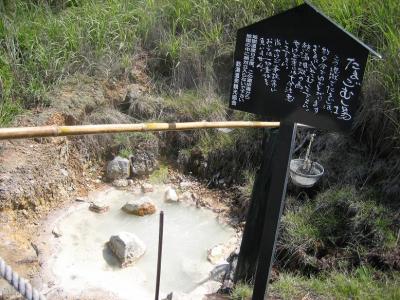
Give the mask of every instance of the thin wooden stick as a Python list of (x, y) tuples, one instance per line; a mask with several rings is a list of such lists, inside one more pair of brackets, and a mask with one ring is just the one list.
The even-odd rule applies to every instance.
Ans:
[(199, 122), (171, 123), (149, 123), (127, 124), (112, 124), (90, 125), (68, 126), (56, 126), (26, 127), (4, 128), (0, 128), (0, 140), (42, 137), (70, 136), (77, 135), (102, 134), (110, 133), (133, 132), (158, 131), (171, 131), (188, 130), (214, 128), (275, 128), (280, 126), (280, 122), (267, 122), (245, 121), (234, 121), (212, 122), (203, 121)]

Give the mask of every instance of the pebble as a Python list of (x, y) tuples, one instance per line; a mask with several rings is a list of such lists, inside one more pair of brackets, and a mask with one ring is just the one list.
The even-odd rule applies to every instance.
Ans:
[(57, 238), (61, 237), (62, 235), (62, 234), (58, 227), (56, 226), (55, 226), (52, 231), (52, 234)]

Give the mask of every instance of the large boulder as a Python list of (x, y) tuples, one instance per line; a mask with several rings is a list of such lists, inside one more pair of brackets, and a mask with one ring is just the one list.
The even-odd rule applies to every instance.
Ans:
[(114, 159), (108, 163), (107, 168), (107, 178), (111, 181), (113, 181), (119, 179), (126, 179), (130, 174), (130, 161), (127, 159), (117, 156)]
[(165, 192), (164, 198), (165, 202), (175, 203), (179, 201), (179, 199), (176, 190), (170, 187), (169, 186)]
[(126, 203), (122, 208), (125, 212), (136, 215), (141, 216), (153, 214), (156, 212), (156, 207), (155, 205), (149, 197), (145, 196), (137, 200), (131, 200)]
[(140, 176), (149, 175), (160, 166), (156, 155), (152, 153), (146, 153), (137, 151), (139, 152), (134, 155), (130, 156), (131, 167), (131, 171), (133, 176)]
[(122, 268), (128, 267), (133, 264), (145, 253), (146, 249), (145, 245), (135, 234), (128, 232), (120, 232), (120, 233), (111, 237), (108, 243), (108, 246), (112, 252), (119, 260)]

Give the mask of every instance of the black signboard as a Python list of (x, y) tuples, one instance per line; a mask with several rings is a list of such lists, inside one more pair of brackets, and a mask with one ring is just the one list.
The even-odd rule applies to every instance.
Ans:
[(309, 4), (305, 3), (299, 6), (239, 30), (237, 36), (230, 104), (230, 108), (263, 115), (278, 121), (285, 121), (301, 123), (326, 130), (346, 132), (350, 129), (359, 105), (359, 95), (365, 67), (369, 52), (376, 53), (354, 37), (346, 32)]
[(266, 116), (281, 123), (278, 136), (273, 132), (264, 150), (262, 167), (257, 174), (241, 245), (235, 276), (235, 282), (254, 278), (253, 300), (264, 300), (273, 260), (276, 240), (285, 198), (289, 167), (296, 131), (296, 122), (331, 131), (349, 132), (360, 104), (359, 96), (367, 59), (370, 52), (378, 56), (374, 51), (338, 26), (309, 4), (306, 3), (285, 12), (241, 29), (238, 31), (233, 72), (233, 80), (230, 101), (230, 108)]

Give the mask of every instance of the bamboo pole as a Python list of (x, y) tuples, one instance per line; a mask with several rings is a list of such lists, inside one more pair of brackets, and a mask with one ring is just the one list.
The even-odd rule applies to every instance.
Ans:
[(43, 137), (72, 136), (77, 135), (102, 134), (112, 133), (133, 132), (160, 131), (173, 131), (216, 128), (275, 128), (280, 126), (280, 122), (236, 121), (227, 121), (215, 122), (201, 121), (199, 122), (169, 123), (148, 123), (126, 124), (112, 124), (90, 125), (66, 126), (59, 126), (55, 125), (51, 126), (29, 127), (0, 128), (0, 140)]

